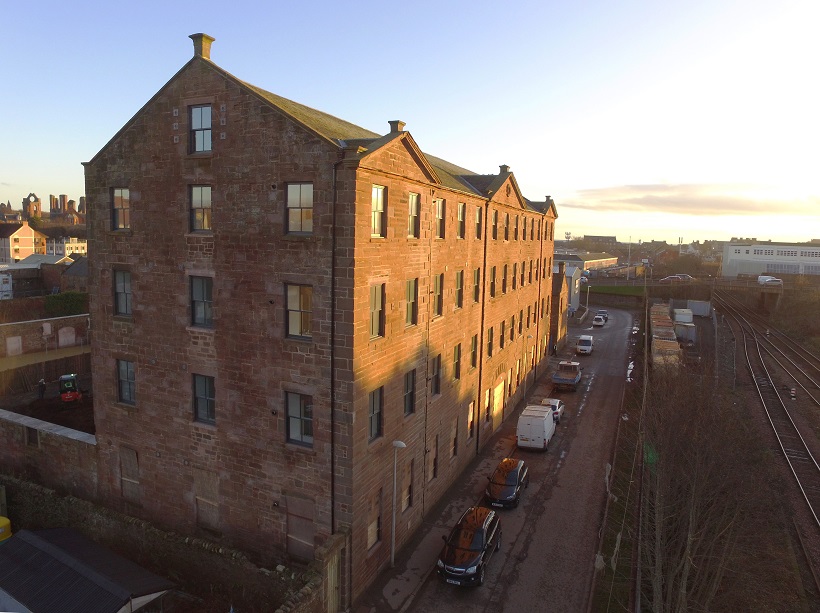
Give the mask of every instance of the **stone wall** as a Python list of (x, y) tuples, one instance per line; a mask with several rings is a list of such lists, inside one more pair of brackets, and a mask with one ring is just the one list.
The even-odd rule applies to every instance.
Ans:
[(69, 346), (88, 344), (88, 334), (89, 318), (88, 314), (84, 314), (56, 318), (40, 319), (12, 323), (0, 324), (0, 358), (16, 355), (41, 352)]

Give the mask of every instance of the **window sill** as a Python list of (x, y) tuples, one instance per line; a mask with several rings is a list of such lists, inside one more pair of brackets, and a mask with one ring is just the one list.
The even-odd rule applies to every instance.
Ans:
[(282, 235), (282, 240), (290, 241), (303, 242), (318, 242), (318, 239), (316, 235), (312, 233), (304, 233), (290, 232)]
[(195, 419), (191, 422), (193, 426), (210, 430), (216, 431), (217, 427), (215, 422), (211, 422), (199, 421)]
[(193, 324), (189, 324), (186, 328), (187, 331), (192, 332), (202, 333), (206, 333), (215, 334), (215, 327), (208, 327), (200, 326)]
[(129, 228), (112, 229), (108, 229), (107, 234), (110, 236), (124, 236), (128, 237), (133, 236), (133, 229), (129, 227)]
[(213, 237), (214, 233), (212, 229), (207, 230), (189, 230), (185, 235), (187, 239), (193, 237), (197, 238), (208, 237)]
[(289, 451), (301, 453), (307, 453), (311, 455), (316, 455), (315, 447), (298, 443), (293, 441), (285, 441), (285, 449)]

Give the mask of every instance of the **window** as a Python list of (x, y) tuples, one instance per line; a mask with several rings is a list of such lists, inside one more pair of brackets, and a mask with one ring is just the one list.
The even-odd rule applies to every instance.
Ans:
[(463, 295), (464, 273), (463, 271), (457, 271), (456, 274), (455, 299), (455, 308), (459, 309), (463, 307)]
[(490, 296), (495, 298), (496, 290), (496, 266), (491, 267), (490, 291)]
[(457, 209), (458, 221), (458, 230), (457, 237), (464, 240), (466, 232), (466, 203), (458, 203)]
[(480, 268), (475, 268), (473, 275), (473, 281), (474, 291), (473, 289), (474, 297), (474, 302), (477, 303), (480, 301), (480, 285), (481, 281), (480, 274)]
[[(515, 315), (511, 315), (510, 326), (510, 342), (514, 341), (515, 333)], [(519, 326), (521, 320), (519, 318)]]
[(507, 290), (508, 267), (506, 263), (503, 268), (502, 282), (502, 286), (501, 288), (502, 294), (506, 294)]
[(459, 343), (454, 347), (453, 358), (453, 379), (458, 381), (461, 377), (461, 369), (460, 365), (461, 359), (461, 344)]
[(531, 224), (530, 225), (530, 239), (531, 241), (534, 240), (534, 234), (535, 224), (535, 220), (532, 220)]
[(434, 292), (433, 315), (436, 316), (441, 316), (443, 313), (443, 294), (444, 274), (443, 273), (434, 276)]
[(419, 238), (420, 234), (420, 195), (416, 193), (409, 193), (409, 206), (408, 229), (408, 237)]
[(302, 234), (311, 234), (313, 231), (313, 183), (294, 183), (287, 185), (286, 207), (287, 215), (287, 233)]
[[(527, 309), (527, 324), (526, 324), (528, 329), (530, 328), (531, 320), (531, 308), (528, 304)], [(523, 315), (523, 311), (522, 309), (522, 313)]]
[(372, 441), (382, 435), (382, 416), (383, 396), (384, 388), (381, 387), (369, 393), (369, 421), (368, 428), (369, 440)]
[(374, 185), (372, 187), (371, 212), (371, 236), (378, 237), (386, 237), (386, 223), (385, 190), (384, 186)]
[(406, 285), (406, 315), (405, 322), (407, 326), (417, 325), (418, 321), (418, 278), (407, 280)]
[(370, 287), (370, 338), (383, 337), (385, 333), (385, 311), (384, 307), (385, 297), (385, 284), (378, 284)]
[(524, 217), (522, 223), (522, 240), (525, 241), (527, 240), (527, 219), (528, 218)]
[(505, 213), (504, 228), (504, 240), (507, 241), (509, 240), (510, 218), (509, 213)]
[(478, 350), (478, 334), (473, 335), (471, 340), (470, 361), (471, 368), (477, 368)]
[(433, 201), (435, 216), (435, 237), (439, 239), (445, 239), (445, 201), (442, 199), (436, 199)]
[(190, 227), (191, 231), (206, 231), (211, 230), (211, 214), (212, 210), (211, 201), (211, 186), (194, 185), (190, 187), (189, 199), (190, 205)]
[(454, 418), (451, 431), (452, 435), (451, 457), (456, 457), (458, 449), (458, 418)]
[(492, 229), (492, 239), (497, 241), (498, 235), (498, 227), (499, 215), (498, 211), (494, 210), (493, 212)]
[(518, 240), (519, 232), (519, 217), (517, 214), (514, 219), (514, 240)]
[(475, 433), (475, 402), (470, 402), (468, 409), (468, 415), (467, 419), (468, 423), (468, 439), (472, 439)]
[(139, 473), (138, 456), (136, 450), (125, 447), (120, 447), (120, 460), (121, 490), (123, 498), (132, 502), (140, 503)]
[(193, 374), (193, 391), (194, 417), (195, 421), (212, 424), (215, 424), (215, 390), (214, 377), (196, 374)]
[(118, 380), (118, 401), (122, 403), (133, 405), (136, 403), (135, 392), (135, 371), (134, 362), (123, 360), (117, 360)]
[(441, 354), (440, 354), (433, 358), (431, 368), (432, 372), (431, 385), (431, 395), (437, 395), (441, 393)]
[(479, 205), (476, 208), (475, 226), (476, 234), (476, 238), (479, 239), (482, 237), (482, 209)]
[(405, 511), (413, 505), (413, 492), (414, 470), (414, 461), (412, 458), (409, 463), (406, 465), (401, 493), (401, 512)]
[(528, 280), (528, 284), (532, 284), (533, 280), (533, 260), (529, 260)]
[(522, 260), (521, 266), (520, 273), (521, 271), (520, 281), (520, 285), (523, 287), (525, 283), (525, 266), (526, 262)]
[(437, 476), (438, 470), (438, 457), (439, 435), (436, 435), (428, 456), (428, 481), (434, 480)]
[(407, 415), (414, 413), (415, 409), (415, 397), (416, 375), (416, 370), (413, 369), (404, 374), (404, 414)]
[(488, 334), (487, 351), (488, 357), (491, 357), (493, 353), (493, 334), (494, 330), (491, 326), (488, 330)]
[(112, 191), (112, 199), (111, 203), (112, 209), (112, 229), (117, 230), (126, 229), (130, 229), (130, 190), (126, 188), (114, 188)]
[(500, 350), (504, 348), (506, 339), (506, 319), (500, 323), (499, 346)]
[(115, 315), (120, 316), (126, 316), (130, 317), (132, 314), (132, 300), (131, 277), (131, 273), (127, 271), (114, 271)]
[(285, 392), (285, 401), (287, 412), (287, 442), (312, 447), (313, 441), (312, 398), (309, 396), (293, 392)]
[(200, 327), (213, 327), (213, 308), (212, 304), (213, 284), (213, 279), (209, 277), (194, 277), (190, 277), (191, 291), (191, 303), (192, 325)]
[(310, 338), (312, 333), (311, 326), (312, 302), (312, 287), (308, 286), (285, 284), (286, 300), (287, 336), (292, 337)]
[(211, 110), (210, 105), (190, 106), (190, 153), (207, 152), (212, 150), (212, 136), (211, 129), (212, 125)]
[(513, 267), (512, 276), (512, 289), (515, 290), (517, 286), (517, 263), (514, 263)]
[(381, 541), (381, 504), (382, 490), (380, 488), (376, 497), (371, 500), (368, 512), (367, 547), (369, 550)]

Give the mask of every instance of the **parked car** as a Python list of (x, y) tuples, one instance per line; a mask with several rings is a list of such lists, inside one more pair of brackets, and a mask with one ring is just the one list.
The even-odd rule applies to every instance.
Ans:
[(686, 274), (679, 273), (675, 275), (673, 275), (679, 278), (682, 282), (694, 282), (695, 278), (690, 275)]
[(758, 277), (758, 283), (762, 285), (783, 285), (782, 279), (777, 278), (773, 276), (766, 275), (762, 275)]
[(486, 567), (494, 552), (500, 549), (502, 532), (497, 512), (489, 507), (475, 506), (467, 509), (447, 537), (441, 537), (446, 541), (436, 564), (436, 571), (447, 583), (458, 585), (474, 585), (479, 586), (484, 583)]
[(565, 411), (565, 403), (559, 399), (551, 398), (543, 398), (540, 404), (551, 407), (553, 416), (555, 423), (559, 423)]
[(671, 283), (673, 284), (682, 282), (682, 279), (676, 275), (672, 275), (663, 278), (659, 280), (659, 283), (666, 284)]
[(576, 343), (576, 354), (591, 354), (593, 350), (594, 341), (593, 336), (589, 335), (581, 335)]
[(593, 319), (592, 323), (593, 327), (600, 327), (605, 325), (606, 321), (603, 317), (604, 316), (596, 315)]
[(604, 309), (600, 309), (596, 311), (596, 316), (600, 316), (603, 317), (606, 322), (608, 322), (608, 311)]
[(491, 507), (517, 507), (522, 493), (529, 483), (528, 468), (523, 460), (511, 458), (504, 458), (498, 465), (490, 477), (488, 477), (489, 482), (485, 492), (485, 498)]

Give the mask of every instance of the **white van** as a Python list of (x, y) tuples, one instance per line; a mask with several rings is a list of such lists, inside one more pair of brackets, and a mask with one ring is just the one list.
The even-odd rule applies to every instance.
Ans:
[(549, 442), (555, 431), (555, 424), (552, 407), (537, 405), (528, 405), (522, 412), (518, 420), (517, 429), (517, 445), (521, 448), (547, 450)]
[(593, 350), (594, 340), (592, 335), (582, 335), (578, 338), (575, 349), (577, 354), (591, 354)]
[(760, 275), (758, 278), (758, 283), (761, 285), (781, 285), (783, 284), (782, 280), (773, 276), (765, 275)]

